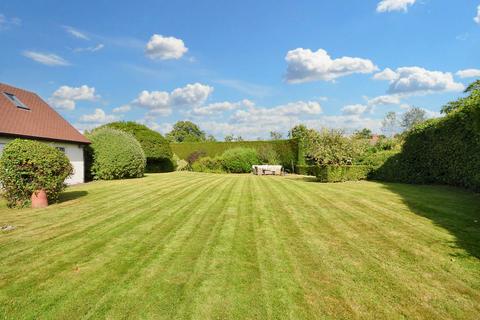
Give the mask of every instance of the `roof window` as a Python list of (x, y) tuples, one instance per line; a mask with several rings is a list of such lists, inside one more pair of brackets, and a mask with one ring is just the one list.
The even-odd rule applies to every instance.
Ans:
[(18, 99), (15, 95), (10, 93), (4, 92), (4, 95), (18, 108), (25, 110), (30, 110), (30, 108), (29, 108)]

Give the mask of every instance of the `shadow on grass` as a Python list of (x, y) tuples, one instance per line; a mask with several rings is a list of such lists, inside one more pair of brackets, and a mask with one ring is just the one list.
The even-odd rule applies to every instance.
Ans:
[(58, 203), (61, 203), (73, 200), (86, 196), (89, 193), (86, 191), (81, 190), (83, 191), (67, 191), (60, 194), (59, 197)]
[(379, 182), (385, 188), (399, 195), (412, 212), (429, 219), (438, 226), (449, 231), (456, 239), (451, 247), (463, 249), (476, 258), (480, 258), (480, 194), (475, 193), (458, 188), (445, 186), (421, 185), (413, 185), (397, 183), (389, 183)]

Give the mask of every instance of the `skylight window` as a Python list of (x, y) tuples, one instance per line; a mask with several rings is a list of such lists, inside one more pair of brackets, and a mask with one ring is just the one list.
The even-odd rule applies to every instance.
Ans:
[(26, 110), (30, 110), (27, 106), (20, 101), (15, 95), (10, 93), (4, 92), (4, 95), (18, 108)]

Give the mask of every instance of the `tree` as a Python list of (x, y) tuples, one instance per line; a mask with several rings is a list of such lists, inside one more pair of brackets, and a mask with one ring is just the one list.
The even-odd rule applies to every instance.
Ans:
[(272, 131), (271, 130), (270, 135), (271, 140), (281, 140), (283, 137), (282, 133), (281, 133), (277, 131)]
[(382, 130), (385, 134), (387, 136), (393, 136), (398, 130), (398, 123), (397, 114), (392, 111), (387, 113), (382, 121)]
[(480, 101), (480, 80), (476, 80), (476, 81), (471, 83), (465, 90), (464, 93), (469, 93), (469, 96), (450, 102), (443, 106), (440, 113), (448, 114), (466, 105), (474, 104), (478, 104)]
[(401, 126), (406, 130), (408, 130), (412, 128), (416, 125), (423, 122), (427, 119), (425, 110), (422, 109), (417, 107), (412, 107), (403, 114), (401, 121)]
[(372, 131), (370, 129), (366, 128), (363, 128), (365, 129), (355, 131), (354, 133), (354, 137), (358, 139), (371, 139), (372, 137)]
[(230, 142), (234, 141), (234, 137), (235, 138), (233, 134), (228, 134), (230, 135), (226, 135), (224, 138), (225, 143), (226, 142)]
[(206, 138), (206, 141), (211, 142), (215, 142), (217, 141), (215, 137), (213, 135), (209, 134)]
[(181, 143), (182, 142), (201, 142), (206, 140), (205, 132), (200, 129), (196, 124), (190, 121), (179, 121), (174, 124), (173, 128), (166, 136), (169, 141)]

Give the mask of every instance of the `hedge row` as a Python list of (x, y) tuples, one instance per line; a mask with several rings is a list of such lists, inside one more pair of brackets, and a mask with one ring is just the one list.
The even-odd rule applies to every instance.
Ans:
[(326, 166), (319, 166), (315, 168), (316, 176), (318, 181), (323, 182), (334, 182), (355, 181), (367, 179), (368, 174), (371, 170), (371, 166), (359, 165), (350, 165), (340, 166), (328, 165)]
[(316, 170), (317, 166), (309, 165), (296, 165), (295, 168), (295, 173), (300, 175), (304, 175), (315, 176), (316, 174)]
[(299, 155), (298, 142), (295, 138), (290, 140), (260, 141), (221, 142), (211, 142), (189, 143), (172, 143), (171, 146), (173, 153), (177, 155), (180, 159), (186, 159), (195, 152), (201, 152), (206, 156), (213, 158), (222, 155), (227, 150), (240, 147), (256, 149), (258, 153), (265, 153), (265, 150), (273, 149), (279, 157), (279, 164), (283, 165), (286, 169), (290, 169), (297, 164)]
[(371, 178), (381, 180), (411, 183), (436, 183), (464, 187), (480, 192), (480, 103), (464, 106), (442, 118), (431, 120), (414, 128), (407, 135), (401, 152), (390, 157), (376, 170), (372, 172)]

